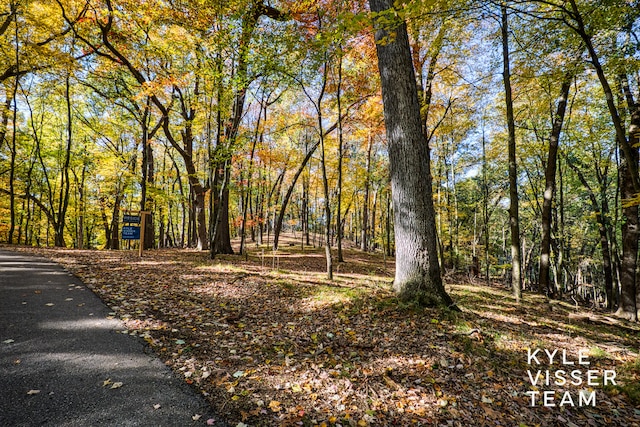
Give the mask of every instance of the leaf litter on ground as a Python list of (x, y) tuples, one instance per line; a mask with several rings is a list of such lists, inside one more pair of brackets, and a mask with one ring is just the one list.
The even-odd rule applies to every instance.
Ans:
[[(123, 320), (129, 333), (137, 332), (184, 380), (206, 396), (215, 410), (228, 415), (231, 425), (271, 426), (308, 425), (331, 426), (403, 425), (482, 426), (488, 425), (550, 426), (558, 424), (640, 426), (640, 403), (634, 387), (624, 387), (640, 379), (639, 325), (617, 320), (601, 312), (587, 311), (559, 301), (550, 302), (540, 295), (526, 294), (521, 305), (516, 304), (505, 286), (466, 278), (447, 277), (449, 291), (462, 309), (461, 313), (413, 307), (397, 303), (389, 287), (393, 277), (392, 260), (350, 249), (333, 282), (324, 279), (324, 259), (319, 249), (299, 248), (279, 251), (277, 263), (264, 260), (260, 251), (248, 257), (226, 256), (211, 262), (206, 253), (186, 250), (153, 250), (138, 260), (125, 251), (98, 251), (23, 249), (48, 256), (78, 276)], [(575, 357), (581, 349), (589, 349), (591, 369), (616, 369), (621, 387), (596, 388), (597, 406), (531, 406), (528, 392), (536, 390), (527, 377), (527, 350), (534, 348), (563, 349)], [(549, 385), (536, 388), (556, 391), (557, 404), (565, 390), (577, 395), (581, 387)], [(557, 369), (547, 365), (535, 369)]]

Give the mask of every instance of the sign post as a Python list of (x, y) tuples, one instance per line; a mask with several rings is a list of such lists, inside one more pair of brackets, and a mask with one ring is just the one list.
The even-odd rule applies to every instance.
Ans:
[(141, 258), (144, 248), (147, 215), (151, 215), (151, 211), (140, 211), (139, 215), (125, 214), (123, 217), (123, 223), (130, 224), (140, 224), (138, 225), (124, 225), (122, 228), (122, 240), (139, 240), (139, 255)]
[(140, 211), (141, 224), (140, 227), (141, 231), (140, 235), (139, 252), (139, 257), (142, 257), (142, 255), (144, 248), (145, 240), (146, 222), (147, 216), (151, 213), (148, 211)]

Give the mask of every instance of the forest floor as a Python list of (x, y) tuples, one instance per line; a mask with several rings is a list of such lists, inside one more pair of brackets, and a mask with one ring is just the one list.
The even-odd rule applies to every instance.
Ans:
[[(152, 250), (139, 259), (136, 252), (20, 248), (56, 260), (81, 279), (113, 309), (113, 315), (123, 320), (127, 329), (121, 332), (143, 337), (163, 361), (207, 397), (218, 413), (227, 414), (231, 426), (293, 426), (298, 425), (343, 426), (614, 426), (640, 426), (640, 325), (614, 319), (609, 315), (526, 292), (519, 305), (503, 285), (466, 278), (447, 278), (447, 288), (462, 312), (422, 309), (398, 303), (391, 290), (394, 261), (353, 249), (345, 250), (345, 263), (337, 263), (334, 281), (326, 281), (324, 249), (288, 245), (286, 239), (277, 254), (251, 246), (249, 256), (222, 256), (211, 262), (207, 253), (185, 250)], [(552, 365), (545, 350), (554, 355)], [(550, 384), (544, 383), (547, 370)]]

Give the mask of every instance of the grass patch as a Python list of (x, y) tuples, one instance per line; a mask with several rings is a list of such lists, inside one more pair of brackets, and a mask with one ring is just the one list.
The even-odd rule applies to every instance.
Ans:
[(609, 353), (597, 346), (594, 346), (589, 349), (589, 357), (597, 360), (598, 359), (608, 359), (612, 357)]

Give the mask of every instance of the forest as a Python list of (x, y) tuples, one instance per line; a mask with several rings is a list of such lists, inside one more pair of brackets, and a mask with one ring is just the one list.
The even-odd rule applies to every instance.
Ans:
[[(64, 334), (90, 342), (91, 320), (69, 322), (64, 313), (87, 311), (79, 297), (87, 288), (100, 299), (106, 319), (119, 322), (109, 333), (128, 334), (172, 369), (179, 384), (205, 397), (215, 416), (194, 413), (181, 425), (286, 426), (636, 426), (640, 424), (640, 284), (638, 280), (640, 177), (640, 4), (637, 0), (147, 0), (5, 0), (0, 3), (0, 245), (6, 302), (0, 350), (7, 354), (25, 412), (66, 385), (21, 384), (33, 360), (55, 360), (81, 376), (93, 356), (58, 348), (20, 354), (28, 338), (13, 327), (37, 311), (53, 319), (33, 327), (53, 339)], [(115, 356), (104, 378), (81, 378), (105, 402), (146, 374), (126, 377), (124, 363)], [(53, 260), (83, 283), (47, 287), (42, 256)], [(149, 401), (141, 411), (167, 412), (167, 425), (178, 425), (169, 406)], [(22, 289), (10, 282), (24, 270), (37, 278)], [(110, 415), (95, 411), (92, 422), (104, 425)]]
[[(325, 247), (328, 278), (344, 259), (344, 246), (393, 257), (406, 246), (399, 239), (399, 205), (391, 190), (393, 170), (412, 163), (426, 163), (427, 176), (414, 176), (407, 199), (426, 194), (432, 210), (431, 261), (437, 260), (437, 275), (457, 273), (506, 283), (518, 298), (523, 289), (572, 299), (581, 304), (615, 311), (620, 317), (637, 321), (640, 308), (640, 286), (636, 284), (640, 193), (638, 150), (640, 134), (640, 7), (634, 0), (585, 1), (581, 0), (495, 1), (420, 0), (404, 2), (333, 0), (320, 1), (96, 0), (7, 0), (0, 11), (0, 241), (29, 246), (98, 249), (134, 249), (139, 241), (123, 240), (124, 216), (146, 214), (144, 248), (193, 248), (209, 252), (211, 258), (221, 254), (246, 254), (249, 247), (277, 251), (282, 233), (295, 236), (295, 245)], [(401, 80), (383, 71), (382, 52), (407, 33), (413, 74), (419, 103), (412, 109), (420, 120), (419, 150), (397, 155), (390, 170), (394, 132), (389, 131), (389, 119), (405, 120), (403, 110), (386, 111), (399, 94), (385, 87)]]

